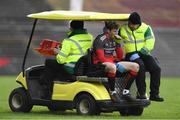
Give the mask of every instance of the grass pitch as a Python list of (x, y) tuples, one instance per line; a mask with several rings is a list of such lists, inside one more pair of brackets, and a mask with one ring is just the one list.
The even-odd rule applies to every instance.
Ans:
[[(34, 106), (31, 112), (29, 113), (15, 113), (10, 110), (8, 103), (8, 98), (11, 91), (15, 88), (19, 87), (21, 85), (18, 85), (15, 81), (16, 76), (0, 76), (0, 119), (23, 119), (21, 120), (30, 119), (59, 119), (57, 120), (64, 119), (79, 119), (77, 120), (84, 119), (88, 120), (97, 119), (109, 120), (112, 119), (162, 119), (180, 119), (180, 92), (179, 88), (180, 84), (180, 79), (178, 78), (162, 78), (161, 82), (161, 86), (160, 91), (161, 89), (161, 94), (165, 99), (165, 101), (161, 103), (162, 102), (151, 102), (151, 104), (149, 107), (145, 108), (144, 112), (142, 116), (132, 116), (124, 117), (120, 116), (118, 112), (108, 113), (103, 113), (102, 112), (100, 116), (81, 116), (76, 114), (75, 109), (74, 111), (58, 112), (49, 112), (47, 108), (45, 107), (38, 106)], [(147, 80), (147, 92), (149, 92), (149, 80)]]

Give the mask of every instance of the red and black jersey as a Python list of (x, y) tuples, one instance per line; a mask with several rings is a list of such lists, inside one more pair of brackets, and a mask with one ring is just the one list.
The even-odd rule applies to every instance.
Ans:
[(123, 55), (121, 47), (121, 45), (116, 43), (114, 39), (113, 41), (112, 37), (111, 39), (108, 33), (104, 33), (102, 34), (97, 36), (93, 43), (93, 51), (95, 51), (94, 55), (93, 56), (93, 60), (94, 64), (97, 64), (99, 62), (103, 63), (104, 62), (110, 62), (114, 63), (115, 59), (115, 57), (117, 57), (121, 59), (122, 59), (122, 55)]

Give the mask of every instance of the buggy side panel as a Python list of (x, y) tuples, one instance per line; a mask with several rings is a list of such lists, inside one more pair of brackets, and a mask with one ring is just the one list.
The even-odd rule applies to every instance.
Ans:
[(76, 96), (77, 95), (82, 92), (86, 92), (92, 95), (95, 99), (96, 100), (110, 100), (110, 97), (107, 90), (106, 89), (103, 84), (99, 83), (93, 83), (85, 82), (75, 81), (77, 82), (69, 83), (61, 83), (55, 82), (54, 86), (52, 99), (55, 100), (62, 100), (73, 101), (73, 100)]

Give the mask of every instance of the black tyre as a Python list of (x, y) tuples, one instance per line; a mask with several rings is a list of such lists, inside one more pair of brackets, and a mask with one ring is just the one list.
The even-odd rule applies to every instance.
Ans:
[(28, 92), (22, 87), (18, 88), (17, 88), (12, 91), (9, 97), (9, 105), (10, 109), (14, 112), (28, 112), (32, 109), (33, 105), (32, 105), (30, 96)]
[(134, 107), (130, 109), (129, 108), (129, 113), (132, 115), (138, 116), (142, 115), (142, 114), (144, 110), (144, 108), (142, 107)]
[(124, 109), (119, 110), (120, 115), (123, 116), (129, 116), (130, 115), (129, 110), (128, 108), (124, 108)]
[(144, 108), (142, 107), (130, 107), (132, 108), (128, 108), (119, 110), (119, 112), (121, 115), (122, 116), (127, 116), (131, 115), (138, 116), (142, 115)]
[(63, 108), (61, 108), (55, 105), (48, 105), (50, 106), (46, 106), (48, 107), (49, 111), (53, 112), (58, 111), (64, 112), (66, 110)]
[(76, 100), (76, 110), (78, 114), (83, 115), (96, 115), (100, 114), (100, 112), (97, 106), (96, 107), (96, 102), (95, 100), (91, 95), (87, 94), (82, 94), (78, 96)]

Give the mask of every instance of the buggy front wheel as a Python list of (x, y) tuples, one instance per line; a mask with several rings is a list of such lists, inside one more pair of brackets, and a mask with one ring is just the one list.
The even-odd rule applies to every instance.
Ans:
[(9, 106), (13, 112), (27, 112), (31, 111), (31, 110), (33, 106), (31, 102), (30, 96), (28, 92), (22, 87), (21, 87), (14, 89), (11, 93), (9, 97)]

